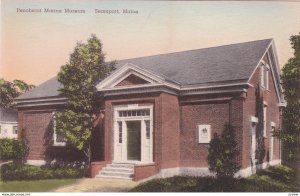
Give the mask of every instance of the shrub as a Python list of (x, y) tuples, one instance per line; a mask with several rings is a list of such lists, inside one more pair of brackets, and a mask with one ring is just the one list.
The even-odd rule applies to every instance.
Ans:
[(213, 172), (216, 172), (217, 177), (233, 177), (234, 175), (239, 169), (240, 168), (237, 161), (238, 152), (237, 149), (237, 142), (236, 142), (234, 130), (232, 126), (228, 124), (225, 124), (225, 128), (220, 139), (217, 134), (215, 134), (209, 145), (208, 153), (208, 157), (207, 157), (209, 165), (209, 170)]
[(0, 139), (0, 159), (3, 160), (7, 160), (12, 159), (13, 155), (13, 147), (12, 143), (13, 139), (3, 138), (5, 139)]
[(42, 166), (42, 167), (29, 165), (21, 164), (10, 163), (10, 164), (3, 165), (1, 168), (1, 178), (3, 181), (22, 180), (34, 180), (49, 179), (70, 178), (80, 178), (85, 176), (86, 170), (87, 169), (74, 168), (68, 167), (56, 168), (52, 168), (44, 166)]
[(2, 139), (0, 139), (0, 159), (3, 160), (11, 160), (11, 159), (15, 162), (21, 162), (25, 160), (25, 157), (27, 152), (27, 148), (25, 142), (25, 140), (18, 140), (6, 138)]

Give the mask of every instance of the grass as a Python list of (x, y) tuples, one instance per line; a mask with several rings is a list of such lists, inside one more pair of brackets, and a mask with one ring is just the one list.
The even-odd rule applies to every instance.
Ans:
[(300, 187), (299, 183), (295, 179), (295, 172), (291, 169), (285, 166), (272, 166), (265, 170), (263, 170), (256, 175), (251, 176), (247, 178), (225, 179), (217, 179), (213, 177), (197, 177), (177, 176), (169, 178), (160, 179), (156, 179), (139, 184), (138, 186), (130, 190), (130, 192), (287, 192), (300, 191)]
[(4, 182), (0, 181), (0, 192), (49, 192), (59, 187), (70, 184), (74, 183), (77, 180), (75, 179), (52, 179), (50, 180), (42, 180), (22, 181), (14, 181)]

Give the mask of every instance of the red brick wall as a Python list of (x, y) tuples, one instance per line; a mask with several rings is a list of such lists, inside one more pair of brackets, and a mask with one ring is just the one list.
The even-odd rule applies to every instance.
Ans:
[[(243, 168), (250, 167), (250, 117), (255, 115), (256, 105), (255, 92), (258, 84), (260, 86), (260, 66), (255, 71), (249, 82), (254, 87), (249, 87), (247, 91), (247, 98), (243, 105), (244, 110), (243, 123), (244, 128), (243, 139), (244, 142), (243, 147)], [(271, 122), (274, 122), (276, 124), (276, 128), (279, 128), (280, 124), (279, 117), (280, 113), (279, 112), (278, 101), (275, 89), (274, 83), (270, 69), (268, 79), (269, 77), (269, 90), (262, 88), (261, 92), (264, 100), (267, 104), (267, 115), (266, 119), (267, 131), (267, 138), (265, 138), (265, 145), (266, 155), (264, 161), (267, 162), (267, 154), (269, 150), (269, 143), (271, 135), (270, 133), (271, 127)], [(279, 159), (280, 150), (279, 141), (278, 139), (274, 138), (274, 152), (273, 159)], [(268, 63), (268, 59), (264, 56), (264, 61)]]
[(155, 164), (150, 164), (148, 165), (135, 165), (134, 168), (134, 177), (133, 179), (134, 181), (138, 181), (154, 175), (158, 172), (157, 168)]
[[(104, 132), (104, 143), (105, 148), (104, 153), (104, 160), (107, 161), (112, 161), (113, 159), (113, 107), (117, 105), (138, 104), (144, 104), (149, 105), (149, 104), (153, 105), (154, 109), (154, 116), (153, 123), (154, 125), (153, 130), (154, 134), (153, 137), (155, 138), (154, 141), (153, 145), (155, 146), (155, 143), (157, 139), (157, 132), (159, 132), (160, 128), (156, 122), (158, 121), (159, 117), (158, 109), (156, 109), (160, 106), (158, 104), (158, 100), (159, 94), (150, 94), (146, 95), (134, 95), (120, 96), (108, 97), (104, 100), (105, 106), (105, 117), (104, 123), (105, 121), (104, 127), (105, 125)], [(154, 150), (153, 149), (154, 154), (153, 158), (155, 159), (156, 150), (160, 148), (155, 147)]]
[(224, 124), (229, 121), (229, 102), (225, 100), (225, 101), (202, 102), (184, 103), (181, 104), (181, 117), (180, 146), (180, 167), (207, 167), (207, 152), (208, 144), (199, 144), (197, 140), (197, 125), (202, 124), (211, 124), (211, 137), (216, 133), (221, 134), (224, 128)]
[(53, 136), (51, 119), (52, 117), (52, 111), (38, 111), (34, 112), (24, 112), (22, 116), (23, 116), (23, 122), (20, 128), (24, 129), (27, 141), (27, 144), (29, 148), (28, 156), (27, 159), (32, 160), (42, 160), (46, 159), (47, 150), (49, 150), (49, 147), (52, 143), (52, 136)]
[(179, 163), (180, 156), (179, 152), (180, 144), (179, 146), (180, 129), (179, 124), (180, 120), (179, 107), (178, 97), (170, 94), (162, 93), (160, 97), (161, 101), (161, 117), (160, 121), (161, 125), (161, 140), (160, 138), (161, 143), (157, 145), (161, 145), (161, 168), (167, 168), (178, 167)]
[(84, 160), (84, 155), (75, 149), (67, 149), (62, 146), (53, 146), (53, 133), (52, 116), (52, 112), (60, 107), (51, 106), (53, 107), (35, 107), (19, 109), (18, 111), (19, 133), (23, 132), (25, 136), (27, 143), (28, 149), (29, 147), (27, 158), (29, 160), (43, 160), (50, 161), (54, 159), (65, 161)]
[(156, 164), (156, 168), (169, 168), (178, 166), (179, 156), (179, 107), (178, 100), (177, 96), (169, 95), (171, 94), (162, 93), (160, 94), (136, 95), (113, 97), (106, 98), (105, 103), (105, 160), (109, 161), (113, 160), (113, 107), (117, 105), (138, 104), (142, 104), (147, 105), (151, 104), (154, 108), (153, 131), (153, 159)]

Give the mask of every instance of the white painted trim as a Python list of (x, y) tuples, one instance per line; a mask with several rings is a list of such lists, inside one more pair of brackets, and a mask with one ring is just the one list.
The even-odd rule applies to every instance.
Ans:
[(274, 126), (275, 128), (276, 124), (275, 122), (271, 122), (270, 124), (273, 128)]
[(269, 165), (274, 166), (272, 165), (277, 165), (281, 164), (281, 159), (276, 159), (271, 161), (270, 160)]
[(25, 103), (21, 105), (17, 105), (17, 108), (27, 107), (36, 106), (41, 106), (56, 105), (64, 105), (68, 103), (66, 102), (56, 102), (44, 103), (36, 104), (35, 105), (34, 100), (32, 100), (31, 104), (27, 104)]
[(45, 165), (46, 163), (46, 161), (44, 160), (27, 160), (27, 162), (26, 163), (30, 165), (41, 166), (41, 165)]
[[(257, 64), (255, 68), (250, 76), (248, 80), (248, 83), (250, 83), (250, 81), (252, 78), (254, 74), (262, 62), (264, 62), (263, 59), (266, 54), (270, 62), (270, 69), (272, 74), (277, 97), (279, 101), (279, 105), (280, 104), (282, 100), (283, 101), (280, 95), (282, 92), (282, 88), (280, 84), (278, 85), (278, 81), (277, 81), (275, 76), (274, 69), (276, 69), (277, 74), (280, 74), (279, 69), (280, 71), (279, 66), (277, 54), (275, 50), (275, 44), (274, 39), (272, 39), (266, 50)], [(274, 60), (276, 65), (273, 65), (271, 60), (269, 56), (269, 50), (271, 51), (274, 56)], [(281, 90), (280, 93), (277, 87), (279, 86)]]
[(67, 98), (62, 97), (59, 97), (55, 98), (41, 98), (37, 99), (33, 98), (32, 100), (32, 98), (24, 99), (15, 99), (16, 101), (16, 103), (23, 102), (21, 103), (33, 102), (31, 101), (37, 102), (52, 101), (56, 101), (67, 100)]
[(258, 123), (258, 118), (254, 116), (251, 116), (250, 119), (251, 122), (254, 123)]
[[(118, 84), (131, 75), (135, 75), (135, 76), (140, 78), (152, 84), (156, 83), (156, 81), (152, 80), (151, 79), (144, 76), (138, 72), (130, 71), (128, 73), (118, 79), (113, 83), (111, 85), (112, 87), (116, 87), (117, 83)], [(145, 85), (144, 83), (143, 85)]]
[(252, 168), (251, 167), (247, 167), (247, 168), (242, 169), (237, 172), (237, 173), (233, 176), (237, 178), (238, 177), (248, 177), (252, 175)]
[(262, 56), (255, 67), (255, 68), (250, 76), (248, 80), (248, 84), (249, 83), (254, 74), (260, 65), (263, 61), (264, 56), (266, 55), (269, 49), (273, 42), (273, 38), (272, 40), (267, 47), (267, 48)]
[(131, 63), (126, 63), (106, 78), (96, 85), (97, 90), (98, 90), (115, 87), (112, 85), (114, 84), (120, 80), (120, 76), (126, 75), (128, 72), (132, 74), (134, 73), (138, 74), (137, 73), (141, 76), (143, 76), (143, 79), (147, 78), (147, 80), (162, 84), (162, 83), (167, 86), (177, 89), (179, 88), (179, 83), (178, 83), (174, 81), (166, 81), (168, 80), (158, 75), (147, 70), (143, 69), (138, 66)]
[[(153, 104), (149, 105), (130, 104), (124, 105), (114, 106), (113, 111), (114, 111), (113, 124), (114, 122), (113, 139), (113, 163), (127, 163), (142, 164), (146, 164), (153, 163), (153, 139), (154, 141), (153, 134)], [(140, 121), (141, 123), (141, 161), (135, 161), (127, 160), (127, 145), (126, 147), (127, 133), (125, 127), (126, 121)], [(118, 116), (118, 111), (135, 110), (142, 110), (145, 109), (149, 109), (149, 116), (129, 116), (123, 117)], [(144, 142), (148, 141), (145, 136), (146, 134), (146, 129), (145, 124), (144, 126), (145, 121), (150, 121), (150, 137), (148, 147)], [(118, 141), (119, 137), (117, 133), (118, 131), (118, 127), (117, 122), (122, 122), (122, 139), (124, 141), (120, 144)]]
[[(172, 177), (177, 175), (184, 176), (216, 176), (215, 173), (210, 172), (208, 168), (209, 167), (177, 167), (173, 168), (161, 169), (159, 173), (149, 177), (138, 182), (143, 182), (154, 179), (159, 178), (163, 178)], [(246, 168), (245, 168), (238, 171), (234, 176), (235, 177), (248, 177), (254, 174), (252, 172), (251, 166)], [(270, 166), (281, 164), (281, 159), (277, 159), (270, 162), (265, 162), (257, 166), (263, 169), (264, 169)]]
[(215, 174), (209, 171), (210, 170), (206, 167), (200, 167), (202, 168), (194, 167), (180, 167), (179, 170), (179, 175), (188, 176), (215, 176)]
[[(235, 175), (235, 177), (248, 177), (254, 174), (252, 172), (251, 166), (246, 168), (245, 168), (238, 171)], [(258, 165), (258, 167), (262, 167), (262, 169), (266, 169), (267, 167), (276, 165), (281, 164), (281, 160), (279, 159), (275, 159), (277, 160), (273, 160), (269, 162), (265, 162), (262, 164)]]
[(286, 107), (287, 105), (287, 103), (285, 102), (281, 103), (278, 103), (278, 106), (281, 107)]
[(18, 124), (18, 122), (16, 121), (0, 121), (0, 123), (5, 124)]
[(55, 113), (57, 112), (52, 112), (53, 124), (53, 146), (66, 146), (66, 142), (58, 142), (56, 141), (57, 137), (56, 130), (56, 124)]
[(193, 90), (200, 89), (215, 88), (225, 87), (236, 86), (254, 86), (247, 82), (245, 83), (238, 83), (228, 84), (218, 85), (202, 86), (197, 86), (199, 87), (195, 86), (193, 87), (183, 86), (179, 89), (181, 90)]

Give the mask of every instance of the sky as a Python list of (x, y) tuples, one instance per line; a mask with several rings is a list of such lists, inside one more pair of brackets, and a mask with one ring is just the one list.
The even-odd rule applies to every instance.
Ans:
[[(1, 54), (0, 77), (6, 80), (21, 79), (28, 83), (37, 85), (56, 75), (62, 65), (66, 64), (77, 42), (85, 42), (94, 33), (102, 42), (107, 61), (195, 49), (270, 38), (274, 39), (281, 68), (293, 54), (289, 39), (291, 35), (297, 35), (300, 31), (300, 2), (262, 1), (225, 1), (219, 2), (201, 1), (105, 1), (91, 0), (87, 1), (65, 0), (43, 0), (1, 0)], [(119, 10), (119, 13), (95, 13), (95, 9), (102, 10)], [(47, 8), (61, 10), (63, 13), (47, 13), (43, 11)], [(80, 10), (85, 10), (85, 13), (65, 13), (65, 9)], [(21, 12), (17, 9), (25, 10), (32, 9), (41, 9), (41, 12)], [(123, 13), (123, 9), (133, 10), (139, 12), (128, 14)]]

